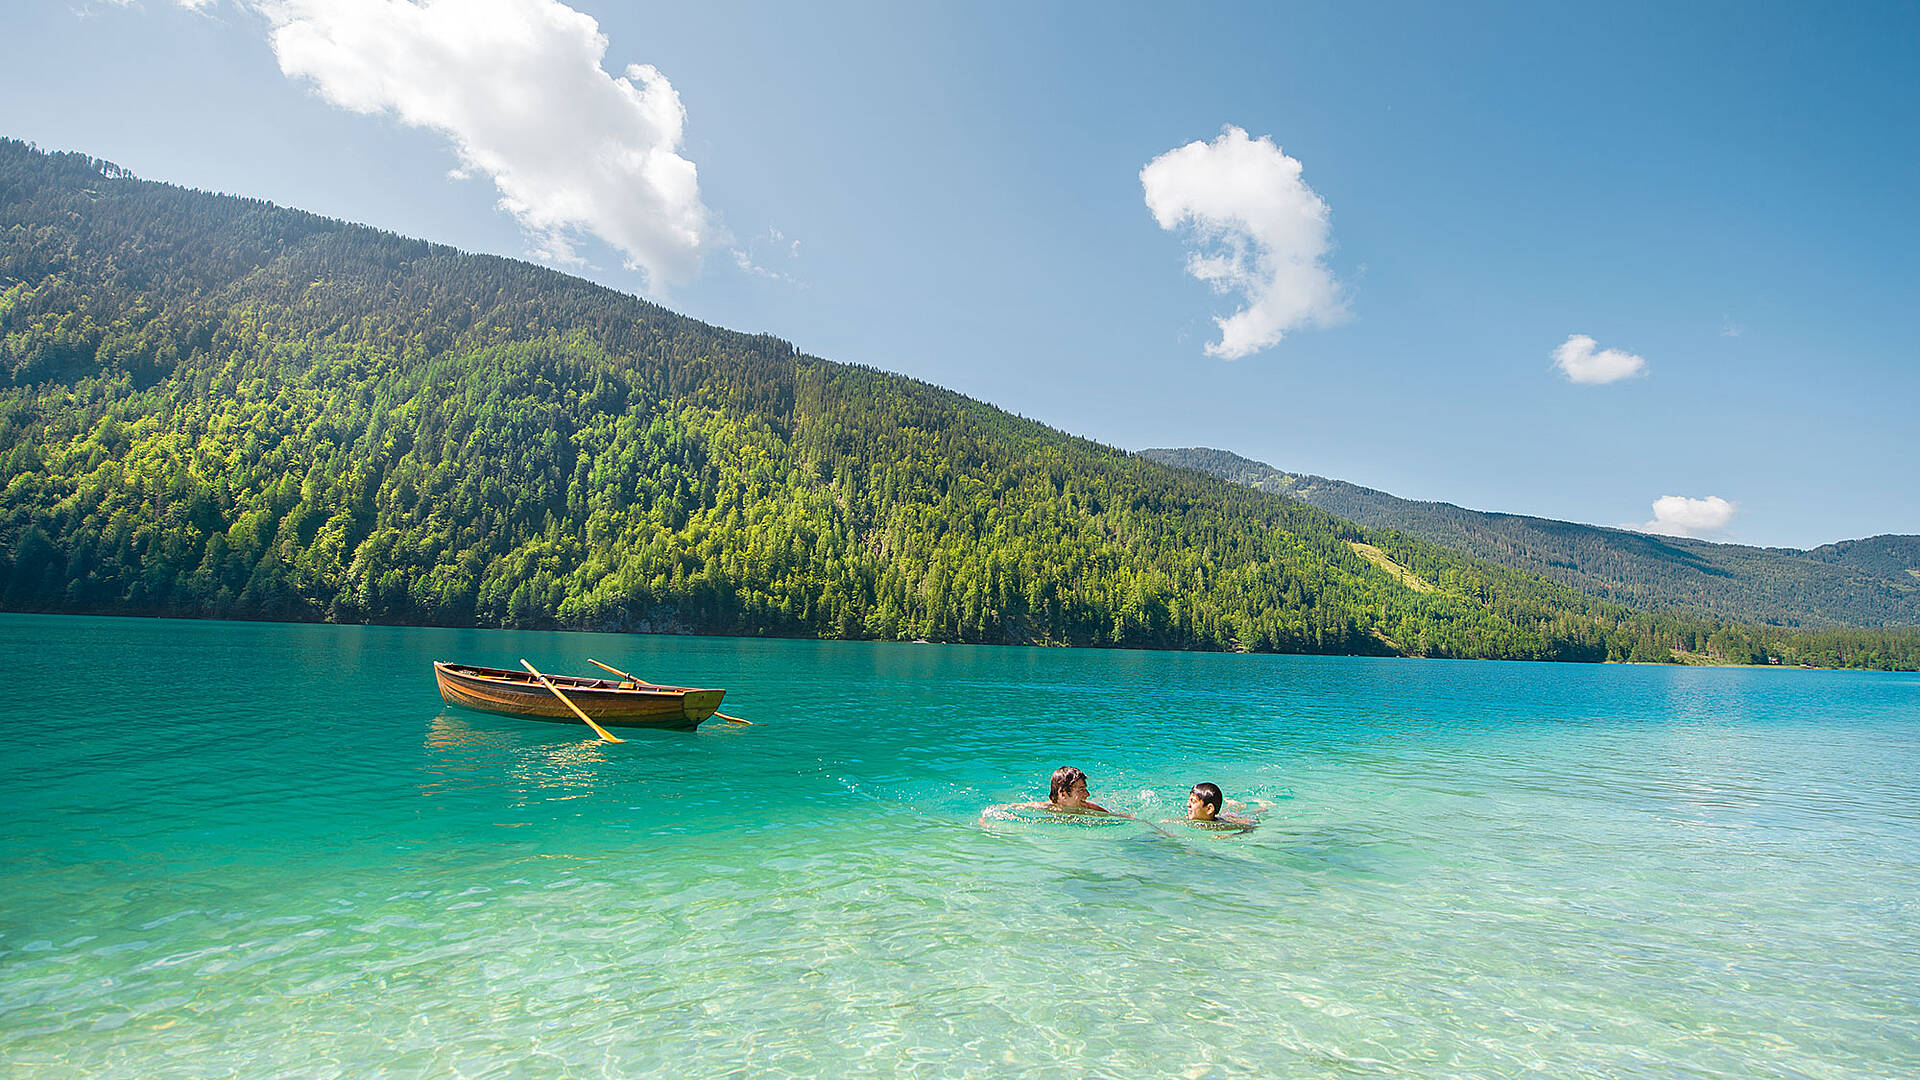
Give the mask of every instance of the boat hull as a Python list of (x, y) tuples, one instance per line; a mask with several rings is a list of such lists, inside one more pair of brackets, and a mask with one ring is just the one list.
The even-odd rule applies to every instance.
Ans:
[[(725, 690), (661, 686), (624, 687), (619, 682), (570, 676), (548, 676), (551, 681), (583, 711), (602, 726), (692, 730), (715, 713), (723, 699)], [(578, 717), (528, 673), (437, 662), (433, 664), (441, 696), (449, 705), (535, 720), (580, 724)]]

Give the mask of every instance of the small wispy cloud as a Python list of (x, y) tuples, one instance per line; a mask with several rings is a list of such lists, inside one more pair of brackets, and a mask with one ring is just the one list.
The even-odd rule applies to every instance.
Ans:
[(800, 240), (787, 238), (778, 228), (769, 227), (766, 233), (752, 238), (745, 247), (734, 247), (729, 250), (738, 268), (744, 272), (771, 280), (792, 281), (792, 276), (763, 265), (759, 260), (775, 255), (790, 260), (799, 258)]
[(582, 265), (579, 244), (590, 236), (608, 243), (656, 290), (693, 277), (704, 251), (725, 236), (701, 200), (697, 168), (681, 149), (687, 111), (667, 77), (651, 65), (633, 64), (615, 76), (602, 67), (609, 43), (594, 18), (554, 0), (254, 0), (253, 5), (271, 21), (270, 44), (286, 77), (308, 82), (326, 102), (351, 112), (391, 116), (406, 125), (436, 132), (448, 139), (459, 163), (448, 177), (487, 176), (499, 191), (499, 205), (524, 228), (537, 256), (559, 264)]
[(1721, 336), (1729, 338), (1739, 338), (1744, 332), (1744, 327), (1734, 322), (1730, 316), (1723, 316), (1723, 323), (1721, 331)]
[(1600, 349), (1596, 340), (1588, 335), (1574, 334), (1552, 352), (1553, 365), (1571, 382), (1582, 384), (1606, 384), (1646, 374), (1648, 364), (1643, 357), (1617, 349)]
[(1215, 318), (1222, 338), (1205, 346), (1209, 355), (1234, 360), (1273, 346), (1301, 326), (1334, 324), (1346, 314), (1342, 293), (1325, 261), (1331, 247), (1329, 207), (1303, 180), (1301, 162), (1283, 153), (1270, 137), (1251, 138), (1245, 130), (1230, 125), (1212, 142), (1195, 141), (1154, 158), (1139, 173), (1147, 206), (1161, 229), (1191, 228), (1192, 249), (1187, 262), (1188, 273), (1223, 294), (1240, 294), (1246, 306), (1230, 316)]
[(1724, 530), (1738, 511), (1738, 504), (1717, 496), (1701, 498), (1667, 495), (1657, 499), (1652, 503), (1653, 520), (1636, 526), (1628, 526), (1645, 532), (1680, 537), (1698, 538)]
[(775, 271), (770, 270), (754, 262), (749, 252), (735, 247), (731, 252), (736, 265), (740, 270), (754, 275), (771, 279), (779, 279), (783, 276)]
[[(175, 6), (192, 11), (207, 11), (216, 6), (219, 0), (172, 0)], [(114, 7), (127, 8), (138, 6), (139, 0), (106, 0), (104, 1)], [(92, 14), (85, 6), (76, 10), (76, 14), (84, 16)]]

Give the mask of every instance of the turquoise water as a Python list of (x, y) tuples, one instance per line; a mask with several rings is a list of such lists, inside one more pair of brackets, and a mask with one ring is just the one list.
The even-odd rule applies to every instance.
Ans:
[[(0, 643), (21, 669), (0, 715), (0, 1074), (37, 1077), (516, 1076), (1192, 1077), (1894, 1077), (1920, 1074), (1920, 677), (1901, 674), (1393, 661), (0, 616)], [(547, 670), (589, 672), (588, 655), (658, 680), (729, 687), (726, 710), (759, 722), (601, 744), (577, 728), (445, 710), (432, 685), (432, 658), (512, 667), (524, 655)], [(1047, 774), (1064, 762), (1089, 772), (1094, 799), (1150, 819), (1178, 817), (1194, 780), (1274, 804), (1244, 836), (1133, 822), (1089, 828), (981, 818), (990, 804), (1044, 797)]]

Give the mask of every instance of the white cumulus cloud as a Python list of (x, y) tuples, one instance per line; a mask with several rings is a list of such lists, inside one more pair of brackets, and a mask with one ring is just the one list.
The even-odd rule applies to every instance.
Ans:
[(1647, 363), (1643, 357), (1617, 349), (1599, 349), (1596, 339), (1583, 334), (1574, 334), (1552, 352), (1553, 363), (1571, 382), (1586, 384), (1606, 384), (1647, 373)]
[(1738, 504), (1717, 496), (1694, 498), (1668, 494), (1657, 499), (1652, 504), (1654, 519), (1637, 527), (1642, 531), (1670, 536), (1697, 537), (1724, 529), (1737, 512)]
[(609, 43), (593, 18), (554, 0), (263, 0), (258, 7), (272, 20), (271, 43), (282, 71), (289, 78), (308, 81), (328, 103), (357, 113), (391, 115), (404, 124), (437, 132), (449, 139), (459, 163), (453, 175), (488, 176), (499, 192), (499, 205), (525, 228), (539, 257), (563, 264), (583, 263), (576, 247), (589, 235), (607, 242), (656, 289), (694, 276), (702, 253), (721, 233), (700, 196), (696, 165), (681, 152), (686, 113), (670, 80), (650, 65), (631, 65), (615, 76), (602, 67)]
[(1158, 225), (1167, 231), (1190, 225), (1193, 244), (1187, 271), (1222, 294), (1240, 294), (1246, 306), (1232, 315), (1216, 319), (1222, 339), (1205, 347), (1207, 354), (1232, 360), (1269, 348), (1299, 326), (1332, 324), (1346, 313), (1341, 290), (1324, 261), (1331, 248), (1328, 204), (1303, 181), (1301, 162), (1283, 153), (1270, 137), (1252, 138), (1243, 129), (1229, 125), (1212, 143), (1196, 141), (1153, 158), (1139, 173), (1147, 206)]

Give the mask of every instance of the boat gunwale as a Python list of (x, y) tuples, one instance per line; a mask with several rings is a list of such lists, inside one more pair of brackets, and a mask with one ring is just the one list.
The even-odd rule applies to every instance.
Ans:
[[(681, 697), (688, 693), (708, 692), (723, 689), (714, 687), (694, 687), (654, 684), (626, 687), (615, 681), (584, 676), (558, 675), (548, 674), (547, 679), (571, 693), (630, 695), (636, 697)], [(544, 697), (547, 693), (544, 687), (529, 673), (435, 660), (433, 664), (436, 671), (450, 677), (487, 685), (526, 690)]]

